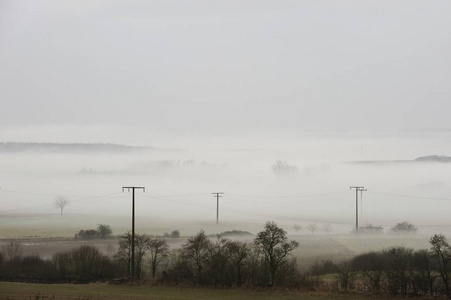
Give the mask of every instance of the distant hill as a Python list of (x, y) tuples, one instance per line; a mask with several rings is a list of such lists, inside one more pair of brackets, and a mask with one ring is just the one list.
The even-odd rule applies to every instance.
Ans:
[(117, 144), (103, 143), (92, 144), (86, 143), (23, 143), (8, 142), (4, 143), (0, 143), (0, 153), (10, 153), (33, 152), (65, 153), (124, 153), (137, 151), (150, 150), (154, 147), (140, 147), (121, 145)]
[(431, 155), (429, 156), (425, 156), (416, 158), (414, 161), (423, 162), (434, 162), (447, 163), (451, 162), (451, 157), (447, 156)]
[(373, 164), (377, 164), (398, 163), (406, 163), (427, 162), (447, 163), (451, 163), (451, 157), (448, 156), (430, 155), (429, 156), (425, 156), (419, 157), (413, 160), (383, 160), (363, 161), (354, 161), (351, 163), (362, 163), (367, 164), (365, 163)]

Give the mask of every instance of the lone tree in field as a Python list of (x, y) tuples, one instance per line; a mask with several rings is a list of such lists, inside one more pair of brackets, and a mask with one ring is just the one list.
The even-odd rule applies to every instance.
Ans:
[(65, 206), (69, 203), (69, 201), (66, 197), (62, 196), (58, 196), (55, 200), (55, 202), (54, 203), (56, 208), (60, 208), (61, 214), (62, 216), (63, 214), (63, 210)]
[(278, 270), (282, 263), (286, 260), (288, 255), (296, 248), (299, 246), (299, 243), (295, 241), (288, 241), (287, 235), (286, 231), (281, 228), (279, 228), (275, 222), (266, 222), (264, 230), (258, 233), (256, 238), (254, 239), (254, 243), (258, 252), (263, 255), (265, 260), (269, 267), (270, 274), (269, 285), (273, 286), (277, 270)]
[(302, 226), (298, 224), (296, 224), (292, 227), (296, 230), (297, 235), (299, 232), (302, 228)]
[(309, 224), (307, 227), (308, 230), (311, 231), (312, 235), (318, 230), (318, 225), (314, 223), (313, 224)]
[(322, 228), (322, 229), (326, 234), (330, 234), (333, 230), (333, 228), (331, 224), (324, 224)]

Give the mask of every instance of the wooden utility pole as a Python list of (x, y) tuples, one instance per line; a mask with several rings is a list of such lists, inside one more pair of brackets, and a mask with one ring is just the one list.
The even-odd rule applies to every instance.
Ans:
[(217, 203), (217, 209), (216, 220), (216, 224), (218, 224), (219, 220), (219, 198), (223, 196), (219, 196), (225, 193), (221, 192), (216, 192), (218, 193), (213, 193), (211, 194), (216, 195)]
[(356, 234), (358, 234), (359, 228), (359, 224), (358, 219), (359, 215), (358, 204), (358, 194), (359, 190), (362, 194), (363, 191), (368, 191), (362, 186), (351, 186), (350, 189), (355, 189), (356, 193)]
[(137, 187), (133, 186), (131, 187), (123, 187), (122, 190), (127, 189), (128, 191), (132, 190), (132, 231), (131, 252), (131, 264), (130, 281), (134, 281), (135, 265), (135, 189), (142, 189), (145, 193), (145, 187)]

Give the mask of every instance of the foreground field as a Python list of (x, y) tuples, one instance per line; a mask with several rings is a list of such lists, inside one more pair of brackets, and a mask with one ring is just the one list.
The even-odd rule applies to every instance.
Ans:
[(369, 296), (354, 294), (336, 294), (313, 292), (289, 292), (265, 290), (222, 289), (180, 287), (155, 286), (143, 285), (122, 285), (118, 286), (105, 284), (92, 284), (84, 285), (62, 284), (36, 284), (16, 283), (0, 282), (0, 299), (76, 299), (80, 300), (115, 299), (144, 299), (159, 300), (170, 299), (174, 300), (181, 299), (215, 299), (219, 300), (238, 299), (255, 299), (268, 300), (272, 299), (283, 300), (297, 300), (301, 299), (308, 300), (345, 299), (376, 299)]

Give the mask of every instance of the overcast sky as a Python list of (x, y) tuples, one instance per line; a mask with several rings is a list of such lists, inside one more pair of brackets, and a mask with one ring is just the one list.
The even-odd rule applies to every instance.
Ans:
[(451, 128), (451, 1), (392, 1), (338, 1), (334, 0), (288, 1), (245, 0), (141, 1), (34, 1), (0, 0), (0, 126), (77, 125), (89, 126), (106, 124), (142, 126), (175, 131), (236, 129), (267, 130), (328, 130), (332, 129), (397, 130), (424, 128)]

